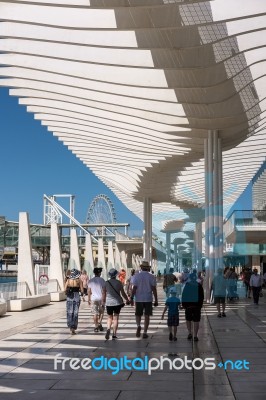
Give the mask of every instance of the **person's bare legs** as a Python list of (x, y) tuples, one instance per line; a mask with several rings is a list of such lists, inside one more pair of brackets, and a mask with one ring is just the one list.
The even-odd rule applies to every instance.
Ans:
[(192, 334), (192, 322), (190, 321), (186, 321), (186, 323), (189, 334)]
[(99, 314), (98, 319), (98, 324), (102, 324), (103, 316), (104, 316), (104, 312), (103, 312)]
[(110, 330), (112, 326), (113, 320), (113, 316), (112, 315), (108, 315), (107, 325), (107, 329), (109, 329)]
[(174, 338), (178, 337), (177, 336), (177, 326), (174, 326)]
[(137, 315), (135, 316), (136, 318), (136, 322), (137, 326), (141, 326), (141, 316)]
[(149, 315), (145, 315), (144, 318), (145, 318), (144, 321), (144, 333), (148, 333), (147, 332), (149, 325), (150, 321), (150, 317)]
[(114, 314), (113, 319), (113, 336), (116, 336), (117, 331), (118, 327), (119, 316), (118, 314)]
[(95, 328), (98, 328), (99, 315), (97, 314), (96, 313), (93, 317), (95, 326)]
[(219, 315), (220, 314), (221, 314), (220, 302), (219, 301), (216, 305), (216, 307)]
[(193, 336), (196, 337), (197, 337), (199, 328), (199, 322), (193, 322)]

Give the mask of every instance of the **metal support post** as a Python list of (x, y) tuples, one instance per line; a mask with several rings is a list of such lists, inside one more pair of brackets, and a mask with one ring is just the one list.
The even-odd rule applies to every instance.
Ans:
[(208, 167), (208, 139), (204, 139), (204, 150), (205, 172), (205, 283), (206, 296), (207, 303), (210, 299), (210, 294), (209, 273), (209, 191), (208, 186), (209, 188)]
[(152, 203), (151, 199), (147, 198), (144, 198), (144, 221), (143, 242), (143, 258), (150, 263), (151, 263), (152, 259)]
[(170, 269), (171, 261), (171, 234), (170, 232), (166, 232), (166, 274), (168, 274)]

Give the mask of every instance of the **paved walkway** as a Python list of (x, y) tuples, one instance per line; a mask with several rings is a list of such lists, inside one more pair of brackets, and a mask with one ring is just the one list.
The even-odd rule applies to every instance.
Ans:
[[(155, 310), (149, 333), (149, 339), (136, 339), (135, 334), (136, 329), (132, 307), (125, 307), (122, 311), (118, 335), (120, 340), (112, 341), (105, 341), (103, 333), (94, 334), (91, 315), (86, 302), (81, 305), (78, 334), (71, 337), (66, 327), (65, 306), (64, 302), (51, 304), (37, 309), (18, 313), (9, 313), (0, 319), (0, 400), (10, 399), (59, 400), (69, 398), (92, 400), (138, 400), (143, 398), (147, 400), (204, 400), (252, 400), (266, 400), (266, 292), (258, 307), (253, 306), (250, 300), (241, 300), (228, 306), (226, 318), (218, 319), (213, 305), (205, 305), (199, 335), (200, 341), (194, 344), (188, 340), (183, 311), (181, 311), (181, 321), (178, 331), (178, 342), (169, 342), (166, 322), (160, 319), (163, 307), (162, 295), (160, 305)], [(113, 376), (111, 371), (73, 370), (67, 364), (65, 370), (54, 370), (54, 357), (60, 353), (63, 357), (92, 358), (103, 356), (109, 357), (121, 357), (125, 355), (129, 358), (157, 357), (164, 356), (172, 360), (186, 356), (190, 359), (197, 358), (215, 357), (216, 364), (229, 360), (247, 360), (250, 364), (250, 370), (227, 370), (217, 367), (213, 370), (169, 370), (169, 362), (165, 363), (163, 371), (155, 371), (150, 375), (145, 371), (130, 371), (124, 370)]]

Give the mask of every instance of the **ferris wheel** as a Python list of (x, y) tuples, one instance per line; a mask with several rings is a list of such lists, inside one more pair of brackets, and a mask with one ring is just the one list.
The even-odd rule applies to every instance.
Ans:
[(96, 196), (91, 203), (88, 209), (86, 220), (87, 225), (88, 224), (115, 224), (116, 222), (116, 216), (114, 207), (112, 202), (109, 197), (103, 194), (99, 194), (101, 195)]

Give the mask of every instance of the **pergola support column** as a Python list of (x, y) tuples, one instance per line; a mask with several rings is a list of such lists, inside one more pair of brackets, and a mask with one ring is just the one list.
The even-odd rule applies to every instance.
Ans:
[(202, 271), (202, 222), (197, 222), (195, 228), (195, 256), (196, 260), (195, 260), (197, 268), (198, 271)]
[(204, 145), (205, 165), (205, 257), (206, 279), (206, 298), (208, 302), (210, 299), (210, 289), (214, 274), (220, 266), (222, 268), (223, 226), (223, 221), (222, 214), (223, 204), (222, 200), (223, 196), (222, 191), (222, 152), (221, 141), (218, 137), (218, 131), (208, 131), (208, 139), (205, 139)]
[(171, 234), (170, 232), (166, 232), (166, 274), (168, 274), (170, 269), (171, 261)]
[(150, 198), (144, 198), (144, 221), (143, 242), (143, 258), (151, 264), (152, 260), (152, 202)]

